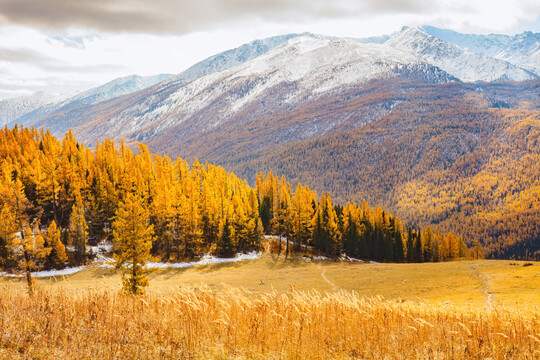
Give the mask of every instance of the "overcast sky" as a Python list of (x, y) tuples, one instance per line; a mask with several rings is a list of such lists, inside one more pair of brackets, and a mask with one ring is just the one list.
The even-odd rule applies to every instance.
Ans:
[(161, 73), (179, 73), (196, 62), (221, 51), (235, 47), (252, 40), (280, 34), (305, 31), (327, 35), (354, 37), (364, 37), (391, 33), (406, 25), (427, 24), (468, 33), (492, 33), (513, 34), (528, 30), (540, 33), (540, 0), (410, 0), (172, 0), (0, 0), (0, 99), (28, 95), (38, 91), (69, 93), (83, 90), (129, 74), (150, 75)]

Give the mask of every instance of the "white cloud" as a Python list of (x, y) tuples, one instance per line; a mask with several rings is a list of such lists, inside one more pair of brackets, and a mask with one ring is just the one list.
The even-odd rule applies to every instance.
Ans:
[[(356, 1), (288, 0), (234, 0), (231, 6), (239, 11), (230, 21), (226, 15), (231, 11), (218, 12), (226, 3), (217, 0), (189, 1), (191, 11), (200, 12), (196, 5), (209, 2), (220, 5), (214, 8), (198, 29), (196, 21), (186, 28), (177, 29), (174, 24), (164, 24), (158, 32), (133, 32), (135, 24), (125, 19), (125, 32), (120, 26), (115, 33), (95, 29), (110, 27), (106, 22), (96, 19), (94, 30), (89, 30), (80, 12), (88, 7), (92, 8), (92, 2), (85, 0), (82, 7), (76, 9), (81, 19), (69, 20), (69, 12), (59, 15), (73, 27), (58, 28), (42, 25), (46, 18), (34, 12), (30, 18), (18, 13), (1, 14), (13, 24), (37, 23), (35, 28), (20, 25), (0, 26), (0, 98), (16, 96), (36, 91), (70, 92), (83, 90), (129, 74), (150, 75), (161, 73), (179, 73), (199, 60), (258, 38), (287, 33), (306, 31), (334, 36), (363, 37), (386, 34), (397, 31), (404, 25), (427, 24), (465, 32), (488, 33), (510, 33), (527, 30), (526, 23), (538, 28), (540, 0), (425, 1), (387, 0), (360, 2)], [(110, 9), (132, 16), (131, 20), (137, 19), (139, 7), (133, 13), (111, 5)], [(165, 9), (151, 13), (166, 22), (175, 16), (166, 15)], [(129, 1), (121, 3), (111, 2), (119, 6), (130, 5)], [(265, 5), (256, 7), (257, 2)]]

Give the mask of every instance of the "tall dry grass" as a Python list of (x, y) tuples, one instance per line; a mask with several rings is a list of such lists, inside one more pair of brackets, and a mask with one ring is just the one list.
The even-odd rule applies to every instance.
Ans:
[(301, 359), (353, 358), (358, 359), (540, 359), (540, 316), (538, 311), (523, 314), (516, 310), (457, 307), (450, 305), (435, 306), (425, 303), (387, 301), (380, 298), (366, 298), (350, 292), (323, 294), (312, 292), (271, 293), (266, 295), (255, 295), (245, 290), (233, 289), (215, 291), (205, 287), (178, 290), (169, 296), (153, 294), (142, 297), (122, 296), (111, 290), (103, 290), (40, 292), (33, 298), (4, 286), (0, 291), (0, 358), (115, 359), (191, 359), (206, 358)]

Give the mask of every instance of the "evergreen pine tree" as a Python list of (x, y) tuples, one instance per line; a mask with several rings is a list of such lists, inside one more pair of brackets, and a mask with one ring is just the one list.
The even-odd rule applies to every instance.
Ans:
[(414, 239), (414, 261), (417, 262), (423, 262), (422, 242), (421, 236), (421, 232), (419, 231), (414, 234), (415, 241)]
[(217, 247), (217, 254), (224, 257), (229, 257), (233, 256), (235, 252), (235, 248), (233, 242), (234, 234), (234, 230), (230, 223), (229, 219), (227, 218), (222, 226), (222, 230), (219, 237)]
[(423, 259), (425, 262), (429, 262), (433, 261), (433, 233), (430, 227), (427, 227), (423, 232)]
[(400, 229), (396, 229), (393, 240), (394, 250), (394, 261), (399, 262), (403, 262), (405, 258), (405, 251), (403, 241), (402, 234)]
[(72, 246), (74, 246), (76, 252), (78, 264), (86, 264), (86, 246), (87, 242), (88, 234), (87, 230), (88, 228), (85, 217), (85, 209), (79, 192), (76, 196), (76, 201), (72, 208), (72, 212), (70, 218), (70, 242)]
[(412, 263), (410, 262), (414, 262), (414, 243), (413, 232), (411, 226), (409, 226), (408, 229), (407, 233), (406, 250), (406, 254), (407, 262)]
[(266, 234), (270, 234), (271, 221), (272, 217), (271, 216), (271, 209), (270, 198), (268, 197), (264, 197), (261, 203), (259, 208), (259, 212), (263, 227)]

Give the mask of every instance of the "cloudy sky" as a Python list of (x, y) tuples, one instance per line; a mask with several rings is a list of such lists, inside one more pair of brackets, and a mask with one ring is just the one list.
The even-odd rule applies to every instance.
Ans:
[(307, 31), (320, 34), (351, 37), (364, 37), (391, 33), (406, 25), (427, 24), (470, 33), (494, 33), (513, 34), (527, 30), (540, 32), (540, 0), (286, 0), (0, 0), (0, 99), (29, 95), (38, 91), (69, 93), (83, 90), (129, 74), (150, 75), (161, 73), (178, 73), (196, 62), (221, 51), (235, 47), (255, 39), (286, 33)]

